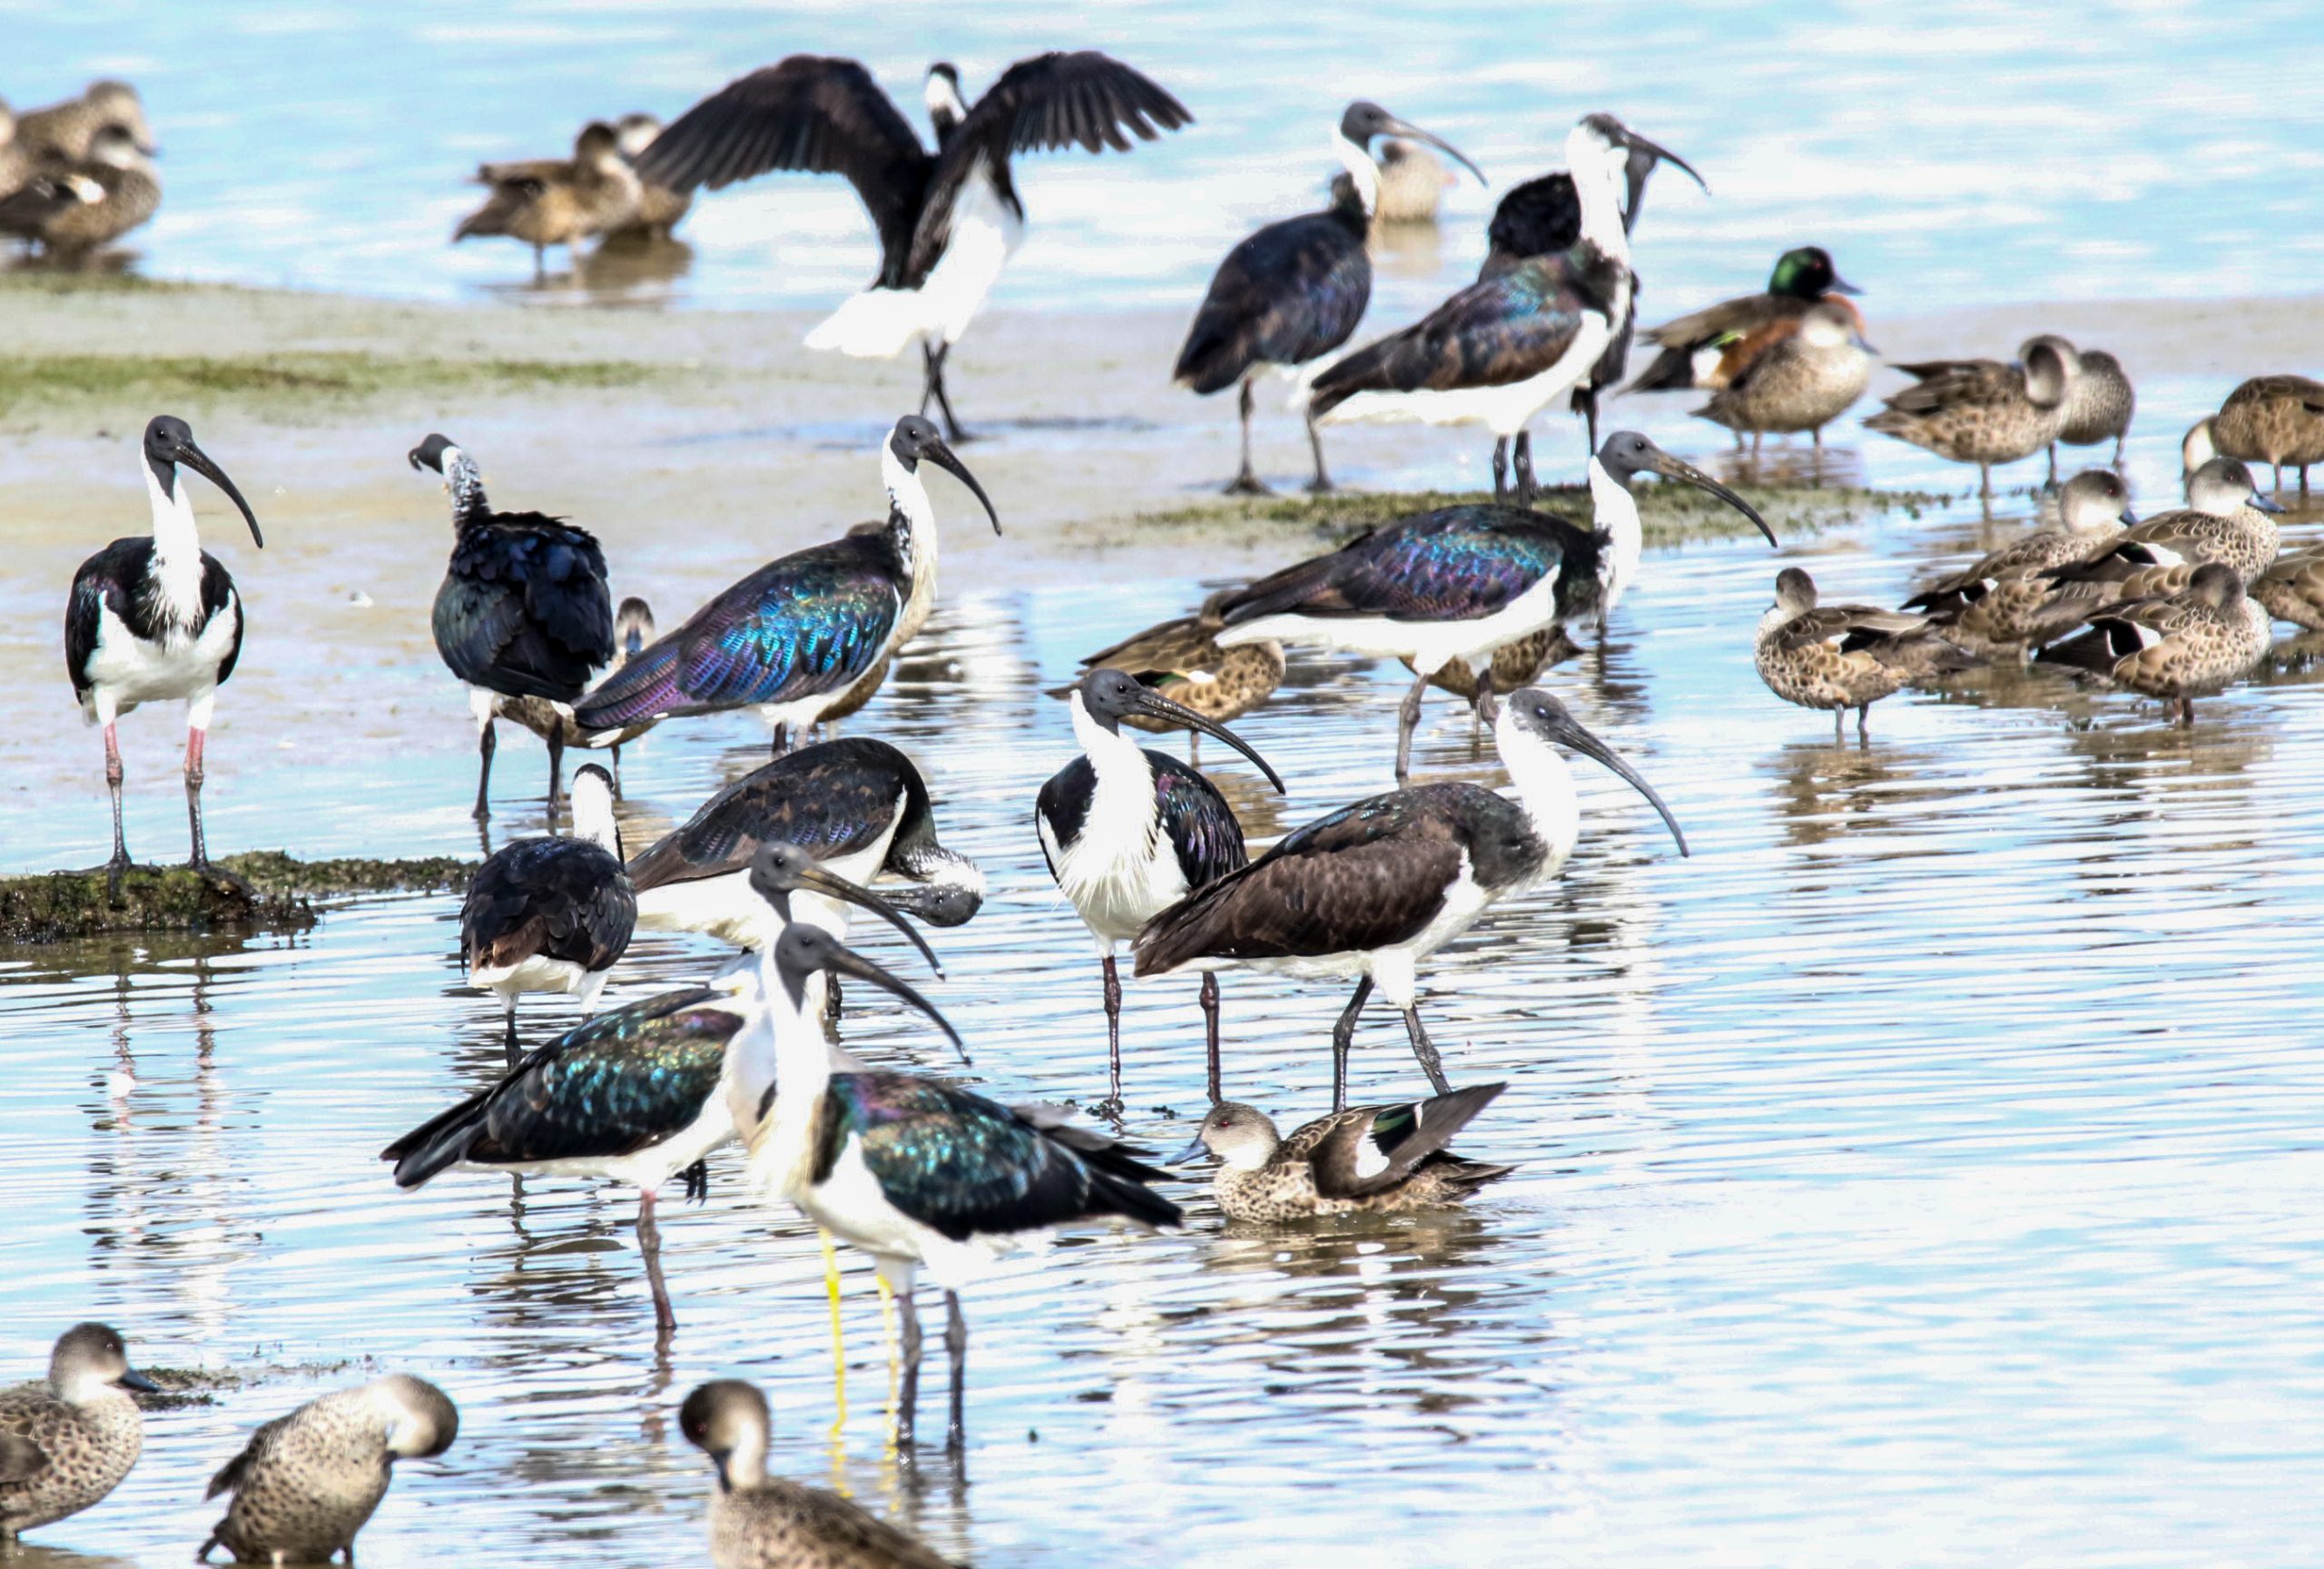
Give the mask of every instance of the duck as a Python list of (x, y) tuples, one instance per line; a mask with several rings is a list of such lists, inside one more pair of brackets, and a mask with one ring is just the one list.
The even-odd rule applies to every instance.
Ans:
[(1859, 605), (1822, 606), (1812, 577), (1798, 567), (1787, 567), (1777, 575), (1774, 602), (1759, 622), (1754, 646), (1755, 666), (1762, 680), (1776, 696), (1800, 706), (1835, 712), (1835, 742), (1843, 739), (1846, 711), (1856, 709), (1859, 738), (1866, 738), (1869, 705), (1901, 690), (1977, 666), (1981, 659), (1946, 641), (1928, 617)]
[(441, 1388), (418, 1377), (395, 1373), (355, 1387), (328, 1393), (256, 1429), (246, 1446), (212, 1476), (204, 1498), (231, 1495), (227, 1510), (195, 1556), (201, 1562), (222, 1545), (239, 1564), (320, 1564), (342, 1552), (352, 1564), (354, 1539), (387, 1494), (396, 1459), (431, 1458), (447, 1451), (458, 1433), (458, 1409)]
[(1265, 1113), (1241, 1102), (1223, 1101), (1211, 1107), (1190, 1143), (1169, 1162), (1180, 1166), (1215, 1157), (1221, 1164), (1211, 1187), (1214, 1199), (1230, 1221), (1260, 1224), (1351, 1214), (1396, 1214), (1457, 1206), (1515, 1167), (1473, 1160), (1452, 1153), (1448, 1144), (1462, 1129), (1507, 1088), (1492, 1082), (1411, 1102), (1349, 1108), (1304, 1124), (1285, 1140)]
[(914, 1537), (835, 1493), (804, 1485), (766, 1472), (771, 1412), (763, 1392), (747, 1382), (727, 1379), (707, 1382), (692, 1390), (680, 1406), (679, 1427), (686, 1440), (712, 1458), (718, 1482), (709, 1506), (710, 1557), (714, 1569), (960, 1569)]
[(2206, 463), (2188, 481), (2189, 508), (2159, 513), (2121, 530), (2073, 562), (2044, 570), (2038, 576), (2048, 593), (2028, 612), (2034, 643), (2046, 643), (2064, 635), (2106, 604), (2175, 595), (2188, 587), (2195, 567), (2214, 561), (2233, 568), (2240, 583), (2258, 577), (2277, 558), (2280, 534), (2273, 517), (2285, 509), (2258, 491), (2247, 465), (2224, 457)]
[(2308, 495), (2309, 465), (2324, 461), (2324, 383), (2304, 376), (2280, 374), (2250, 378), (2235, 388), (2206, 426), (2206, 438), (2219, 455), (2249, 462), (2267, 462), (2274, 469), (2273, 489), (2281, 492), (2283, 467), (2290, 465), (2299, 469), (2300, 495)]
[(1787, 252), (1776, 261), (1766, 291), (1725, 301), (1649, 330), (1646, 335), (1661, 351), (1627, 390), (1630, 392), (1718, 389), (1727, 384), (1721, 366), (1728, 348), (1768, 328), (1800, 319), (1832, 294), (1856, 295), (1862, 291), (1838, 276), (1830, 254), (1819, 246), (1802, 246)]
[(2289, 622), (2309, 631), (2324, 631), (2324, 546), (2316, 546), (2301, 550), (2285, 553), (2248, 585), (2249, 593), (2276, 619)]
[(2121, 467), (2128, 431), (2135, 411), (2135, 390), (2116, 356), (2103, 350), (2077, 350), (2077, 373), (2072, 378), (2064, 418), (2049, 454), (2053, 478), (2057, 472), (2056, 445), (2090, 446), (2114, 440), (2113, 465)]
[(1444, 192), (1457, 183), (1457, 177), (1422, 143), (1401, 137), (1391, 137), (1382, 142), (1377, 161), (1379, 174), (1379, 198), (1374, 221), (1384, 225), (1435, 225)]
[(485, 860), (473, 879), (460, 913), (460, 952), (468, 986), (499, 993), (507, 1017), (507, 1050), (512, 1066), (518, 1059), (516, 1011), (518, 996), (530, 992), (558, 992), (577, 997), (585, 1018), (593, 1012), (612, 968), (626, 951), (637, 921), (637, 896), (623, 861), (609, 773), (592, 764), (576, 772), (572, 794), (574, 834), (519, 838)]
[(83, 1512), (104, 1499), (130, 1472), (142, 1452), (143, 1419), (131, 1392), (155, 1392), (159, 1386), (131, 1366), (122, 1334), (104, 1323), (84, 1322), (66, 1330), (54, 1345), (45, 1378), (0, 1390), (0, 1544), (13, 1545), (23, 1533)]
[[(637, 208), (627, 222), (607, 232), (609, 238), (639, 238), (649, 242), (665, 242), (673, 240), (675, 228), (689, 212), (693, 199), (692, 193), (641, 180)], [(644, 113), (626, 113), (615, 123), (617, 148), (625, 159), (634, 163), (660, 135), (664, 123), (655, 116)]]
[(1814, 448), (1821, 452), (1821, 429), (1856, 403), (1867, 386), (1876, 352), (1865, 340), (1862, 315), (1852, 302), (1836, 293), (1811, 306), (1804, 314), (1768, 323), (1727, 347), (1717, 372), (1721, 383), (1706, 404), (1691, 413), (1734, 430), (1738, 446), (1743, 432), (1749, 431), (1755, 457), (1764, 433), (1811, 432)]
[(151, 219), (160, 204), (162, 191), (157, 171), (127, 128), (112, 124), (99, 129), (84, 157), (40, 159), (22, 185), (0, 201), (0, 234), (15, 235), (50, 258), (78, 262)]
[(1980, 470), (1982, 495), (1992, 496), (1992, 466), (2015, 462), (2045, 449), (2062, 427), (2072, 384), (2072, 348), (2053, 336), (2031, 338), (2010, 364), (1988, 360), (1929, 361), (1896, 367), (1916, 379), (1914, 384), (1888, 397), (1886, 408), (1865, 421), (1866, 429), (1895, 437), (1954, 461), (1975, 463)]
[(111, 126), (124, 130), (139, 152), (150, 156), (158, 151), (139, 95), (132, 84), (116, 79), (93, 81), (81, 95), (15, 116), (15, 139), (29, 155), (74, 161), (88, 157), (100, 133)]
[(0, 99), (0, 197), (5, 197), (17, 190), (30, 175), (34, 165), (32, 152), (16, 133), (16, 120), (13, 111), (4, 99)]
[[(1221, 725), (1256, 709), (1279, 686), (1286, 667), (1281, 643), (1268, 638), (1225, 648), (1216, 639), (1225, 627), (1223, 607), (1233, 588), (1211, 593), (1196, 614), (1158, 623), (1078, 661), (1082, 673), (1105, 667), (1123, 671), (1161, 698)], [(1182, 725), (1176, 719), (1141, 710), (1124, 715), (1121, 722), (1146, 733), (1163, 733), (1186, 727), (1189, 739), (1189, 761), (1198, 762), (1199, 730)], [(1048, 690), (1049, 696), (1065, 700), (1079, 682)]]
[(2040, 626), (2039, 610), (2053, 590), (2043, 572), (2084, 559), (2137, 519), (2130, 508), (2128, 488), (2119, 475), (2106, 469), (2092, 469), (2074, 475), (2060, 488), (2058, 526), (2036, 529), (1944, 577), (1904, 602), (1904, 608), (1930, 616), (1947, 640), (1969, 651), (1989, 656), (2013, 652), (2022, 657)]
[(2129, 690), (2162, 700), (2182, 728), (2193, 725), (2194, 698), (2216, 694), (2250, 673), (2266, 655), (2270, 638), (2269, 613), (2245, 594), (2242, 577), (2230, 566), (2211, 561), (2195, 568), (2185, 587), (2176, 592), (2094, 607), (2080, 633), (2039, 648), (2035, 661), (2058, 664), (2105, 678)]
[(492, 189), (485, 202), (456, 227), (454, 243), (473, 236), (516, 238), (533, 245), (536, 281), (544, 276), (544, 252), (548, 245), (564, 245), (576, 257), (581, 241), (604, 234), (631, 221), (640, 208), (644, 185), (621, 152), (618, 133), (607, 122), (596, 121), (586, 125), (576, 138), (571, 160), (482, 165), (474, 180)]

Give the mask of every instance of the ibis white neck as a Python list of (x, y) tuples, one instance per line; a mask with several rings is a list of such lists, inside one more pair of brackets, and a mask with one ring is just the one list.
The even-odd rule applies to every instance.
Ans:
[(448, 446), (441, 454), (440, 466), (451, 500), (455, 522), (485, 515), (489, 509), (478, 466), (472, 457), (456, 446)]
[(1600, 564), (1603, 611), (1610, 615), (1628, 582), (1634, 579), (1642, 556), (1642, 527), (1635, 496), (1593, 455), (1587, 469), (1596, 528), (1610, 537)]
[(159, 560), (166, 567), (199, 562), (201, 549), (198, 532), (182, 469), (172, 465), (171, 485), (165, 492), (151, 464), (147, 464), (144, 471), (153, 517), (152, 533)]
[(570, 789), (575, 837), (596, 844), (619, 859), (622, 854), (618, 829), (611, 792), (606, 784), (593, 774), (584, 773), (576, 777)]
[(1503, 765), (1511, 775), (1518, 804), (1524, 810), (1549, 853), (1535, 880), (1554, 876), (1576, 845), (1580, 823), (1578, 797), (1570, 767), (1550, 740), (1519, 728), (1514, 704), (1503, 702), (1495, 724), (1495, 743)]
[(1354, 183), (1361, 206), (1367, 218), (1376, 214), (1379, 201), (1380, 184), (1377, 164), (1365, 148), (1357, 144), (1335, 128), (1332, 139), (1334, 151)]
[(1568, 158), (1581, 213), (1581, 237), (1608, 255), (1626, 261), (1630, 255), (1621, 204), (1626, 179), (1627, 153), (1608, 143), (1593, 129), (1582, 124), (1568, 136)]
[(1081, 692), (1074, 691), (1068, 699), (1075, 738), (1101, 778), (1127, 765), (1144, 763), (1137, 743), (1118, 727), (1109, 729), (1088, 712)]
[(892, 516), (902, 518), (906, 526), (903, 548), (908, 558), (904, 565), (916, 581), (923, 572), (933, 572), (937, 553), (935, 518), (930, 498), (918, 471), (897, 456), (891, 441), (881, 445), (881, 470)]

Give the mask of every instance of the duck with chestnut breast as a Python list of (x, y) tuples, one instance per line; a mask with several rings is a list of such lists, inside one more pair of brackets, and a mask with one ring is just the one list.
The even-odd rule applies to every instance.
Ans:
[(1864, 339), (1863, 317), (1852, 302), (1837, 294), (1817, 303), (1802, 315), (1769, 324), (1731, 344), (1721, 358), (1720, 386), (1693, 415), (1731, 429), (1738, 439), (1748, 430), (1756, 457), (1763, 434), (1809, 431), (1816, 449), (1821, 451), (1821, 429), (1856, 403), (1868, 383), (1876, 351)]
[(1884, 696), (1983, 664), (1983, 659), (1946, 641), (1928, 617), (1860, 605), (1822, 606), (1813, 578), (1793, 567), (1777, 574), (1775, 600), (1761, 619), (1754, 643), (1754, 666), (1771, 693), (1799, 706), (1835, 712), (1835, 742), (1843, 739), (1846, 711), (1856, 711), (1859, 738), (1867, 736), (1868, 706)]
[(1828, 252), (1818, 246), (1804, 246), (1785, 252), (1776, 262), (1765, 291), (1722, 301), (1649, 330), (1645, 335), (1659, 348), (1657, 357), (1627, 390), (1631, 392), (1720, 389), (1728, 377), (1722, 369), (1728, 349), (1768, 327), (1800, 319), (1829, 294), (1856, 295), (1861, 291), (1839, 277)]

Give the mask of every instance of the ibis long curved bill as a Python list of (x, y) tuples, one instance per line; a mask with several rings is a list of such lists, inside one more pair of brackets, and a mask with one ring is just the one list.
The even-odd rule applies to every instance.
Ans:
[(1211, 735), (1239, 752), (1259, 768), (1280, 794), (1288, 793), (1278, 774), (1256, 749), (1226, 727), (1141, 686), (1132, 704), (1141, 713)]
[(875, 962), (848, 948), (820, 928), (794, 923), (779, 941), (783, 959), (801, 963), (803, 968), (816, 969), (865, 982), (890, 992), (932, 1021), (957, 1050), (964, 1064), (972, 1061), (958, 1031), (927, 997)]
[(997, 537), (1002, 533), (997, 512), (980, 484), (947, 444), (940, 439), (930, 439), (922, 441), (920, 448), (920, 458), (933, 462), (952, 475), (970, 490), (987, 512)]
[(1385, 127), (1388, 133), (1408, 140), (1423, 143), (1433, 147), (1456, 161), (1476, 177), (1482, 186), (1489, 187), (1490, 183), (1480, 168), (1452, 145), (1433, 134), (1406, 121), (1388, 115)]
[(1699, 469), (1657, 447), (1649, 454), (1645, 467), (1660, 476), (1687, 484), (1712, 495), (1747, 517), (1774, 548), (1779, 544), (1770, 527), (1758, 512), (1734, 491)]
[(231, 500), (244, 518), (257, 547), (263, 549), (262, 534), (251, 508), (239, 489), (220, 466), (189, 439), (180, 443), (176, 454), (177, 459), (206, 478)]
[(1550, 737), (1568, 748), (1593, 759), (1618, 775), (1648, 800), (1668, 826), (1682, 856), (1690, 854), (1684, 834), (1669, 808), (1651, 785), (1612, 749), (1561, 707), (1550, 725)]
[(805, 892), (852, 904), (877, 914), (901, 933), (923, 955), (939, 979), (947, 978), (943, 966), (929, 944), (895, 907), (870, 891), (822, 867), (804, 848), (786, 842), (763, 844), (753, 860), (750, 880), (753, 891), (781, 908), (782, 897), (794, 892)]

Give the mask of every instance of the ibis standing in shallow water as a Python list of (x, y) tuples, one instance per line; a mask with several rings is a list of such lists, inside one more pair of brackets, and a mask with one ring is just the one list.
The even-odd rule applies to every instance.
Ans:
[(927, 72), (924, 93), (939, 144), (932, 155), (862, 64), (852, 59), (795, 55), (737, 79), (673, 121), (635, 161), (645, 183), (682, 193), (782, 170), (842, 174), (852, 183), (876, 225), (882, 255), (877, 280), (809, 333), (804, 345), (862, 358), (891, 359), (917, 341), (923, 356), (922, 414), (933, 399), (954, 442), (967, 439), (951, 410), (943, 379), (944, 364), (1023, 235), (1024, 213), (1011, 178), (1012, 154), (1078, 145), (1089, 152), (1130, 150), (1128, 130), (1148, 141), (1193, 121), (1186, 108), (1148, 77), (1099, 52), (1047, 53), (1015, 63), (971, 108), (960, 97), (957, 70), (940, 62)]
[[(868, 883), (884, 873), (906, 879), (912, 885), (887, 890), (884, 903), (941, 928), (963, 925), (981, 908), (987, 882), (978, 863), (939, 843), (931, 794), (916, 765), (896, 746), (869, 737), (847, 737), (789, 753), (719, 791), (684, 824), (636, 856), (629, 864), (642, 925), (650, 930), (697, 932), (755, 951), (769, 946), (793, 917), (789, 906), (774, 906), (753, 886), (753, 862), (767, 846), (792, 846), (850, 884)], [(847, 903), (803, 887), (797, 894), (801, 915), (844, 940), (848, 933)]]
[[(760, 1011), (749, 999), (713, 985), (671, 991), (590, 1020), (525, 1056), (499, 1082), (420, 1125), (382, 1151), (400, 1189), (417, 1188), (450, 1167), (606, 1179), (635, 1186), (639, 1191), (637, 1234), (661, 1334), (676, 1325), (660, 1263), (655, 1207), (660, 1188), (682, 1173), (688, 1191), (698, 1195), (707, 1184), (704, 1158), (754, 1124), (772, 1083), (771, 1071), (740, 1076), (727, 1049)], [(811, 890), (822, 897), (858, 903), (896, 918), (875, 896), (821, 869), (792, 846), (763, 856), (757, 886), (785, 920), (793, 893)]]
[(958, 1036), (923, 996), (812, 924), (792, 923), (762, 960), (769, 1029), (749, 1038), (773, 1059), (753, 1067), (781, 1090), (751, 1146), (751, 1179), (761, 1192), (788, 1200), (822, 1228), (867, 1251), (902, 1307), (903, 1368), (896, 1442), (908, 1454), (914, 1437), (921, 1336), (912, 1288), (923, 1267), (944, 1290), (951, 1378), (948, 1449), (963, 1448), (967, 1328), (958, 1293), (1029, 1235), (1081, 1222), (1119, 1218), (1147, 1228), (1178, 1225), (1181, 1211), (1145, 1185), (1166, 1177), (1125, 1148), (1053, 1125), (933, 1078), (896, 1071), (838, 1071), (809, 997), (810, 978), (822, 971), (852, 976), (888, 991), (928, 1015), (958, 1044)]
[(905, 415), (881, 447), (881, 464), (891, 510), (885, 528), (854, 532), (777, 559), (726, 588), (622, 666), (576, 706), (576, 716), (586, 728), (610, 730), (648, 720), (754, 707), (772, 729), (773, 752), (780, 756), (788, 738), (848, 701), (862, 679), (894, 654), (917, 577), (936, 570), (937, 521), (919, 469), (924, 460), (954, 474), (981, 503), (1000, 534), (999, 518), (983, 489), (928, 419)]
[(1669, 826), (1683, 856), (1688, 849), (1675, 818), (1651, 786), (1546, 692), (1526, 687), (1500, 704), (1493, 727), (1498, 751), (1517, 791), (1515, 800), (1468, 783), (1439, 783), (1374, 797), (1339, 810), (1291, 834), (1247, 866), (1221, 877), (1157, 915), (1138, 936), (1134, 948), (1136, 975), (1241, 967), (1306, 979), (1358, 979), (1354, 993), (1334, 1030), (1333, 1110), (1345, 1108), (1347, 1061), (1358, 1016), (1375, 986), (1403, 1016), (1413, 1053), (1438, 1095), (1452, 1090), (1416, 1008), (1418, 966), (1499, 903), (1557, 875), (1577, 842), (1581, 819), (1573, 779), (1557, 747), (1562, 745), (1602, 763), (1648, 799)]
[(516, 1011), (518, 996), (530, 992), (560, 992), (579, 998), (585, 1017), (593, 1011), (612, 967), (625, 952), (635, 929), (638, 904), (622, 858), (609, 774), (591, 764), (577, 771), (573, 784), (574, 835), (519, 838), (487, 858), (475, 876), (461, 910), (461, 953), (469, 986), (499, 993), (507, 1017), (507, 1050), (512, 1065), (518, 1058)]
[(120, 903), (122, 877), (130, 865), (123, 828), (123, 769), (115, 729), (119, 716), (147, 702), (185, 702), (187, 738), (183, 769), (191, 835), (190, 867), (209, 867), (201, 803), (204, 745), (217, 689), (235, 669), (244, 633), (241, 598), (227, 567), (202, 548), (182, 468), (201, 474), (224, 491), (244, 518), (258, 548), (264, 542), (253, 513), (231, 480), (198, 446), (186, 421), (165, 414), (151, 419), (143, 437), (142, 459), (153, 518), (151, 536), (118, 539), (82, 563), (73, 580), (64, 619), (67, 672), (87, 722), (102, 725), (113, 820), (113, 854), (107, 864), (108, 900)]
[(1656, 473), (1699, 488), (1743, 513), (1774, 544), (1774, 536), (1759, 515), (1733, 492), (1632, 430), (1610, 435), (1588, 469), (1596, 519), (1591, 530), (1526, 508), (1475, 503), (1414, 515), (1360, 537), (1336, 551), (1284, 568), (1221, 602), (1223, 647), (1269, 639), (1404, 659), (1419, 676), (1401, 706), (1395, 775), (1400, 784), (1408, 777), (1412, 739), (1429, 678), (1452, 660), (1464, 660), (1478, 671), (1481, 713), (1491, 717), (1491, 656), (1501, 647), (1549, 628), (1592, 625), (1602, 642), (1608, 616), (1639, 567), (1644, 538), (1631, 482), (1640, 472)]
[[(1640, 150), (1678, 163), (1673, 154), (1631, 132), (1609, 113), (1581, 120), (1566, 138), (1567, 159), (1581, 212), (1581, 238), (1564, 252), (1527, 258), (1505, 272), (1462, 290), (1417, 323), (1344, 357), (1315, 380), (1309, 415), (1325, 424), (1359, 419), (1487, 425), (1496, 436), (1493, 461), (1496, 498), (1505, 497), (1509, 443), (1536, 412), (1592, 378), (1602, 358), (1630, 324), (1634, 284), (1621, 202), (1630, 154)], [(1521, 474), (1517, 499), (1531, 500), (1531, 488)]]
[[(1067, 698), (1082, 754), (1042, 785), (1036, 802), (1036, 823), (1048, 867), (1095, 940), (1102, 960), (1109, 1055), (1108, 1114), (1121, 1111), (1120, 985), (1115, 952), (1158, 912), (1247, 862), (1241, 826), (1231, 807), (1200, 773), (1166, 754), (1143, 748), (1120, 730), (1123, 720), (1134, 715), (1166, 720), (1218, 738), (1250, 758), (1281, 794), (1285, 785), (1271, 766), (1234, 733), (1156, 694), (1123, 671), (1099, 667), (1087, 673)], [(1205, 973), (1201, 986), (1210, 1100), (1221, 1097), (1218, 986), (1215, 975)]]
[[(440, 473), (450, 497), (456, 541), (431, 613), (434, 641), (448, 667), (467, 685), (478, 732), (480, 772), (474, 817), (488, 819), (488, 784), (497, 742), (495, 718), (507, 700), (539, 699), (567, 718), (594, 673), (615, 656), (615, 617), (603, 553), (595, 536), (567, 521), (536, 512), (510, 513), (492, 509), (473, 456), (440, 434), (431, 434), (407, 456), (413, 469)], [(549, 810), (553, 821), (561, 790), (563, 729), (546, 731), (550, 760)]]
[[(1174, 368), (1173, 380), (1205, 397), (1238, 383), (1242, 459), (1238, 475), (1226, 487), (1228, 494), (1266, 494), (1251, 464), (1254, 381), (1269, 368), (1293, 370), (1338, 349), (1353, 334), (1368, 303), (1373, 281), (1368, 241), (1379, 205), (1380, 177), (1369, 146), (1375, 136), (1405, 136), (1441, 148), (1483, 181), (1484, 177), (1457, 149), (1370, 103), (1359, 100), (1348, 104), (1334, 133), (1334, 148), (1348, 174), (1347, 189), (1326, 210), (1265, 225), (1231, 250), (1214, 276)], [(1332, 489), (1313, 418), (1306, 422), (1314, 461), (1313, 492)]]

